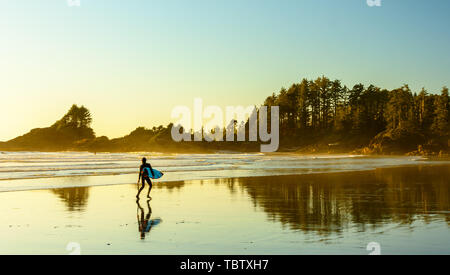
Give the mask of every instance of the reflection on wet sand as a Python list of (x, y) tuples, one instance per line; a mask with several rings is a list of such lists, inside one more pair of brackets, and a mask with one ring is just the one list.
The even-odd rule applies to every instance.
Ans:
[(159, 218), (154, 219), (150, 219), (152, 214), (152, 210), (150, 204), (150, 200), (147, 200), (147, 212), (141, 205), (139, 200), (136, 201), (137, 205), (137, 212), (138, 228), (140, 233), (140, 237), (143, 241), (145, 239), (147, 232), (148, 234), (153, 227), (158, 225), (162, 220)]
[(428, 223), (436, 219), (445, 220), (450, 227), (450, 189), (449, 185), (450, 171), (450, 166), (415, 166), (410, 167), (379, 169), (374, 171), (328, 174), (257, 178), (235, 179), (226, 180), (231, 192), (236, 192), (237, 186), (245, 190), (251, 198), (255, 206), (264, 210), (271, 221), (278, 221), (292, 229), (307, 232), (313, 231), (320, 234), (338, 233), (351, 226), (356, 226), (359, 231), (365, 231), (369, 226), (373, 229), (384, 223), (410, 224), (418, 218)]
[[(16, 192), (0, 192), (0, 254), (64, 254), (68, 242), (81, 242), (85, 254), (270, 254), (367, 254), (366, 246), (370, 241), (382, 244), (382, 254), (448, 254), (450, 237), (450, 166), (422, 164), (418, 166), (388, 168), (369, 171), (290, 176), (195, 180), (182, 182), (155, 182), (151, 201), (143, 200), (136, 203), (136, 184), (71, 188), (65, 189)], [(89, 184), (107, 183), (103, 177), (87, 177), (76, 183), (82, 186)], [(57, 179), (52, 184), (68, 185), (78, 178)], [(159, 221), (157, 215), (165, 220), (155, 227)], [(29, 183), (38, 184), (42, 180), (34, 180)], [(133, 174), (131, 182), (136, 180)]]
[[(84, 211), (88, 203), (89, 195), (89, 189), (92, 187), (75, 187), (73, 188), (69, 188), (51, 189), (50, 191), (56, 195), (66, 204), (68, 211), (72, 212), (75, 211)], [(169, 184), (156, 183), (155, 186), (157, 188), (162, 188), (167, 189), (170, 193), (175, 190), (179, 191), (185, 186), (185, 182), (173, 182)]]
[(77, 188), (52, 189), (51, 191), (55, 194), (63, 201), (64, 201), (68, 209), (68, 211), (80, 211), (84, 210), (88, 202), (89, 194), (89, 187), (79, 187)]
[[(326, 235), (342, 232), (351, 227), (363, 232), (369, 229), (376, 229), (384, 224), (391, 223), (402, 225), (410, 225), (417, 219), (429, 224), (437, 219), (446, 222), (450, 227), (450, 189), (448, 180), (450, 176), (450, 166), (416, 166), (379, 169), (372, 171), (268, 177), (259, 177), (209, 180), (196, 181), (202, 184), (209, 184), (226, 185), (232, 196), (240, 192), (245, 192), (256, 208), (265, 212), (268, 216), (269, 221), (278, 222), (289, 229)], [(89, 196), (89, 187), (56, 189), (51, 191), (65, 202), (69, 211), (82, 211), (86, 206)], [(146, 211), (138, 200), (137, 205), (139, 230), (143, 239), (150, 228), (160, 221), (150, 219), (152, 211), (148, 201)], [(154, 189), (165, 189), (170, 193), (175, 190), (183, 193), (183, 187), (188, 188), (191, 181), (185, 182), (155, 183)], [(159, 196), (157, 192), (153, 196)]]

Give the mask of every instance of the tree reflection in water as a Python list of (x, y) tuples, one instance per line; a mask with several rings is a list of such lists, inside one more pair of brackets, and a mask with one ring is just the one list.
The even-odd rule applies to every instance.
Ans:
[[(233, 196), (240, 192), (245, 192), (258, 210), (264, 211), (271, 222), (279, 222), (284, 226), (294, 230), (299, 230), (326, 235), (338, 233), (350, 228), (362, 231), (379, 228), (383, 225), (389, 223), (400, 225), (410, 225), (417, 220), (429, 223), (437, 220), (444, 221), (450, 226), (450, 188), (448, 179), (450, 178), (450, 166), (432, 166), (419, 165), (415, 166), (379, 169), (372, 171), (348, 172), (344, 173), (267, 177), (257, 177), (209, 180), (201, 181), (202, 184), (214, 184), (221, 185), (226, 184)], [(89, 196), (89, 187), (58, 189), (51, 190), (65, 202), (69, 211), (82, 211), (86, 206)], [(156, 184), (155, 189), (165, 189), (170, 193), (174, 191), (181, 192), (184, 187), (188, 187), (188, 182), (173, 182), (162, 184)]]
[(54, 189), (52, 189), (52, 192), (58, 196), (62, 201), (64, 201), (68, 209), (68, 211), (80, 211), (84, 210), (87, 204), (89, 196), (89, 187), (78, 187), (74, 188)]
[(260, 208), (268, 214), (269, 220), (278, 221), (294, 230), (311, 231), (326, 235), (333, 233), (339, 233), (350, 227), (355, 227), (359, 231), (365, 231), (367, 227), (376, 228), (385, 223), (409, 224), (418, 219), (428, 223), (436, 219), (444, 220), (450, 225), (450, 189), (449, 185), (450, 171), (450, 166), (414, 166), (410, 167), (380, 169), (372, 171), (275, 177), (229, 179), (225, 181), (232, 193), (236, 192), (236, 188), (241, 188), (246, 191), (256, 207)]

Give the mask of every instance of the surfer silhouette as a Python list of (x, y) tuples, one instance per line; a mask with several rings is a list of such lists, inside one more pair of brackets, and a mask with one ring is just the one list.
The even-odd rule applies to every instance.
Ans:
[(150, 194), (152, 187), (152, 182), (150, 178), (151, 176), (153, 179), (154, 175), (153, 170), (150, 164), (151, 163), (147, 163), (147, 159), (144, 157), (142, 160), (142, 164), (140, 167), (138, 183), (138, 185), (142, 177), (142, 185), (138, 192), (137, 197), (138, 200), (141, 192), (145, 187), (145, 182), (147, 182), (149, 186), (149, 190), (147, 196), (147, 198), (151, 199)]
[(148, 211), (146, 215), (144, 209), (140, 204), (139, 200), (136, 201), (138, 207), (137, 211), (138, 227), (140, 234), (141, 241), (142, 240), (144, 240), (146, 236), (146, 233), (149, 233), (153, 226), (155, 226), (159, 224), (162, 220), (158, 218), (156, 219), (149, 219), (151, 218), (152, 210), (150, 206), (150, 200), (147, 200), (147, 205)]

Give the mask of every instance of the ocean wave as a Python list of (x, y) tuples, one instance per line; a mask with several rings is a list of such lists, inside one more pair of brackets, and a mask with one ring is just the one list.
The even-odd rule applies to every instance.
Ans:
[(100, 153), (96, 154), (84, 152), (7, 152), (0, 155), (0, 180), (12, 181), (16, 179), (23, 179), (46, 178), (76, 176), (114, 175), (137, 173), (141, 157), (146, 155), (154, 168), (166, 172), (180, 172), (190, 174), (185, 178), (194, 177), (195, 173), (203, 171), (228, 171), (232, 173), (239, 171), (247, 171), (251, 174), (257, 172), (265, 174), (276, 174), (288, 170), (292, 173), (299, 174), (325, 170), (329, 171), (354, 170), (400, 165), (412, 164), (424, 159), (417, 157), (379, 157), (371, 158), (361, 155), (306, 155), (284, 154), (240, 153), (206, 154), (170, 154), (140, 153)]
[[(149, 160), (154, 168), (165, 172), (165, 176), (156, 182), (212, 179), (242, 177), (291, 175), (356, 171), (360, 171), (393, 166), (402, 166), (424, 164), (437, 164), (420, 157), (369, 157), (357, 155), (310, 155), (306, 156), (290, 154), (178, 154), (165, 155), (161, 154), (156, 157), (151, 156)], [(100, 159), (97, 154), (71, 152), (55, 153), (15, 153), (9, 154), (1, 154), (0, 171), (0, 192), (41, 189), (107, 185), (131, 183), (136, 182), (140, 163), (140, 157), (148, 155), (135, 153), (127, 154), (103, 154)], [(67, 159), (76, 159), (76, 162), (66, 162)], [(442, 160), (441, 164), (450, 164)], [(22, 161), (32, 159), (33, 162)]]

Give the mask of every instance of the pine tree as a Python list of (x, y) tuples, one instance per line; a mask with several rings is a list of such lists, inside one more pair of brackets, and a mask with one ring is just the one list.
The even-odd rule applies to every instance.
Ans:
[(343, 91), (342, 87), (341, 82), (340, 80), (336, 80), (332, 82), (331, 87), (330, 94), (332, 99), (333, 109), (333, 123), (335, 128), (337, 124), (337, 114), (340, 103), (341, 98), (342, 100), (343, 95)]
[(298, 86), (298, 97), (297, 101), (298, 107), (298, 112), (300, 129), (304, 131), (307, 127), (310, 120), (310, 112), (309, 108), (310, 104), (309, 96), (310, 92), (309, 87), (309, 83), (307, 79), (303, 79), (301, 83)]
[(401, 88), (395, 90), (391, 92), (390, 99), (387, 105), (386, 120), (388, 123), (388, 129), (394, 129), (413, 130), (415, 126), (414, 123), (413, 100), (413, 96), (410, 90), (408, 85), (405, 85)]
[(440, 96), (436, 97), (435, 102), (435, 115), (433, 123), (431, 129), (433, 133), (439, 136), (449, 136), (449, 97), (448, 88), (444, 87)]

